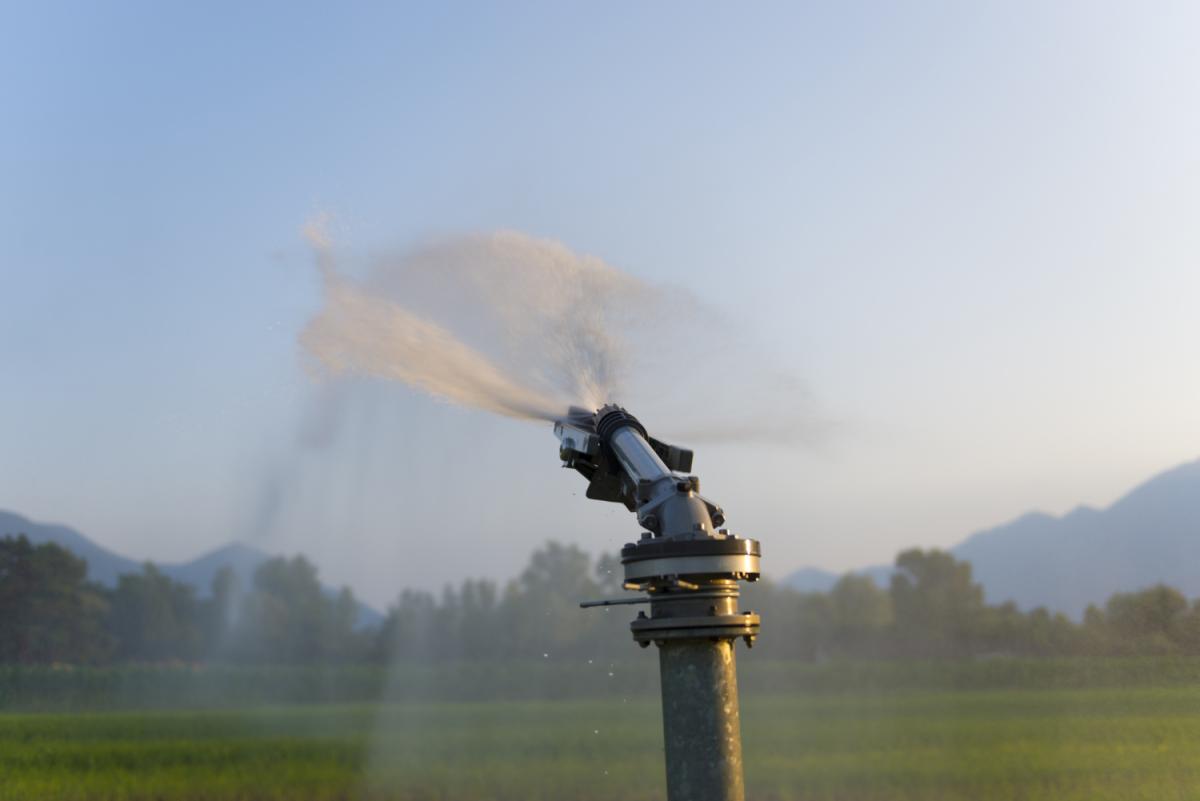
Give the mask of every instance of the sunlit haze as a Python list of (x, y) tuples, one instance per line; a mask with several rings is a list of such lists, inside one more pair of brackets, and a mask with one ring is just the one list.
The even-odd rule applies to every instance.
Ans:
[(70, 526), (133, 559), (183, 560), (237, 539), (272, 553), (307, 553), (329, 583), (344, 583), (381, 608), (404, 587), (434, 588), (469, 576), (512, 577), (536, 545), (551, 538), (605, 553), (638, 536), (625, 508), (586, 501), (581, 477), (561, 468), (550, 425), (441, 401), (397, 381), (316, 370), (300, 339), (326, 302), (306, 226), (324, 219), (340, 269), (360, 279), (431, 244), (500, 232), (602, 264), (655, 294), (618, 328), (636, 368), (623, 398), (653, 433), (691, 437), (705, 493), (725, 507), (732, 530), (762, 540), (765, 572), (778, 578), (805, 564), (839, 570), (886, 562), (905, 546), (945, 546), (1034, 509), (1060, 515), (1081, 504), (1103, 506), (1151, 475), (1200, 455), (1200, 5), (1033, 3), (632, 4), (619, 13), (601, 6), (342, 4), (300, 14), (290, 5), (12, 4), (0, 26), (0, 298), (0, 509)]

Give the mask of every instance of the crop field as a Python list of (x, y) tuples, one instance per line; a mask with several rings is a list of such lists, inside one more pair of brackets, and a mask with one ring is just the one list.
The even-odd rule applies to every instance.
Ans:
[[(301, 705), (242, 710), (102, 712), (74, 714), (0, 714), (0, 800), (77, 799), (312, 800), (365, 798), (461, 801), (483, 800), (659, 799), (664, 797), (658, 708), (651, 699), (417, 703), (382, 705)], [(931, 799), (1164, 800), (1200, 798), (1200, 690), (1181, 688), (904, 692), (750, 697), (742, 703), (748, 796), (761, 801), (792, 799)]]

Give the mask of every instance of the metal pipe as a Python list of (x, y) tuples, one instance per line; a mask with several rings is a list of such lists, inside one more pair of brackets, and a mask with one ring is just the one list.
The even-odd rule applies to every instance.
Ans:
[(718, 578), (703, 580), (699, 590), (665, 590), (652, 594), (651, 619), (635, 622), (635, 629), (654, 626), (659, 654), (668, 801), (744, 801), (743, 772), (736, 664), (734, 649), (736, 635), (726, 630), (721, 637), (721, 626), (744, 622), (757, 626), (757, 617), (738, 613), (739, 590), (736, 581)]
[(618, 429), (609, 439), (609, 444), (621, 465), (634, 482), (643, 481), (655, 481), (671, 477), (672, 473), (644, 438), (633, 427), (627, 426)]
[(672, 472), (647, 440), (637, 420), (620, 409), (609, 413), (598, 426), (600, 435), (610, 448), (635, 491), (634, 496), (639, 522), (651, 531), (661, 536), (713, 536), (716, 524), (713, 515), (721, 516), (719, 508), (709, 503), (698, 494), (699, 481), (694, 477)]
[(663, 723), (668, 801), (744, 801), (743, 769), (734, 643), (732, 639), (700, 640), (666, 640), (659, 647)]

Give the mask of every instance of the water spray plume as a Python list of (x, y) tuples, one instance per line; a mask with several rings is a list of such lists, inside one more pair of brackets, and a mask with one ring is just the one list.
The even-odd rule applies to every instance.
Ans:
[(741, 337), (736, 323), (699, 301), (687, 287), (650, 285), (594, 257), (578, 254), (559, 243), (509, 231), (447, 237), (395, 254), (384, 254), (352, 272), (342, 269), (324, 217), (305, 226), (324, 288), (324, 304), (299, 337), (319, 373), (364, 375), (397, 381), (444, 401), (518, 419), (561, 421), (572, 406), (594, 411), (609, 402), (633, 403), (651, 419), (663, 419), (665, 434), (697, 442), (735, 441), (810, 446), (823, 436), (824, 426), (813, 420), (802, 381), (768, 364), (767, 352)]
[(355, 373), (399, 381), (446, 401), (515, 418), (557, 420), (574, 404), (596, 408), (614, 395), (624, 358), (623, 343), (610, 332), (632, 299), (649, 295), (650, 289), (599, 260), (577, 255), (559, 244), (511, 232), (466, 236), (443, 241), (394, 259), (380, 260), (365, 280), (356, 282), (339, 271), (323, 220), (308, 225), (304, 231), (315, 252), (324, 287), (325, 305), (301, 334), (301, 343), (322, 369), (334, 373)]
[(555, 419), (561, 405), (548, 398), (526, 390), (512, 382), (481, 354), (456, 339), (449, 331), (415, 315), (395, 304), (368, 294), (338, 279), (326, 287), (326, 308), (302, 334), (302, 342), (326, 367), (336, 372), (357, 372), (401, 381), (442, 399), (518, 418)]

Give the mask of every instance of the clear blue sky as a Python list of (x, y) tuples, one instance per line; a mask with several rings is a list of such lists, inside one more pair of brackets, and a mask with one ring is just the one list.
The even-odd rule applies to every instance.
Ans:
[[(112, 548), (137, 557), (183, 559), (234, 537), (317, 556), (328, 578), (351, 581), (377, 603), (403, 584), (433, 585), (465, 574), (512, 575), (535, 542), (554, 536), (600, 551), (628, 540), (633, 521), (569, 493), (580, 488), (557, 469), (549, 433), (432, 403), (400, 389), (361, 403), (333, 455), (290, 446), (315, 391), (301, 369), (294, 337), (320, 300), (299, 227), (318, 210), (336, 214), (339, 239), (362, 252), (400, 246), (431, 233), (509, 228), (559, 240), (653, 282), (682, 283), (744, 325), (778, 367), (801, 374), (837, 432), (816, 451), (734, 444), (702, 451), (696, 466), (738, 530), (762, 538), (777, 575), (805, 563), (841, 568), (888, 560), (903, 545), (945, 545), (1032, 508), (1062, 513), (1078, 503), (1104, 504), (1147, 474), (1200, 456), (1200, 61), (1195, 3), (941, 3), (888, 4), (327, 4), (9, 3), (0, 24), (0, 509), (70, 523)], [(460, 475), (478, 472), (486, 485), (465, 492)], [(476, 461), (458, 458), (471, 443), (486, 443)]]

